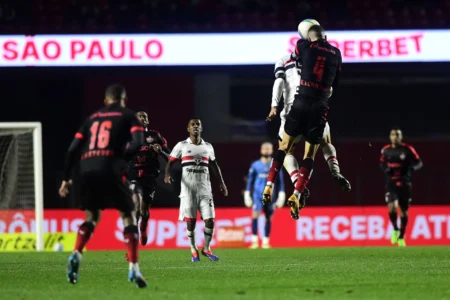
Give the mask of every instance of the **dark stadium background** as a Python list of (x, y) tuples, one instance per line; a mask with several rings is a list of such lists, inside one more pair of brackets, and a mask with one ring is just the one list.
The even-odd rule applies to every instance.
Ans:
[[(2, 94), (1, 121), (40, 121), (43, 125), (44, 182), (45, 208), (75, 207), (76, 199), (62, 200), (56, 195), (61, 179), (65, 151), (79, 125), (88, 114), (102, 105), (104, 88), (111, 83), (121, 83), (127, 87), (130, 108), (147, 107), (152, 127), (161, 131), (172, 147), (179, 141), (186, 138), (186, 121), (195, 114), (207, 119), (214, 107), (220, 106), (220, 94), (210, 93), (208, 108), (200, 108), (195, 95), (227, 77), (230, 100), (226, 131), (213, 125), (205, 126), (204, 138), (213, 143), (219, 163), (222, 168), (231, 195), (226, 199), (216, 193), (216, 206), (243, 206), (241, 193), (245, 185), (244, 178), (251, 162), (258, 158), (259, 144), (266, 139), (275, 142), (279, 123), (267, 124), (263, 121), (269, 111), (273, 80), (273, 65), (262, 66), (196, 67), (180, 67), (0, 68), (0, 90)], [(424, 160), (424, 168), (414, 176), (414, 202), (424, 204), (447, 204), (450, 194), (449, 166), (450, 126), (448, 115), (450, 108), (450, 63), (370, 63), (370, 64), (344, 64), (341, 88), (331, 101), (330, 124), (342, 171), (352, 181), (353, 191), (344, 195), (332, 182), (321, 153), (316, 156), (317, 163), (310, 186), (313, 195), (307, 205), (372, 205), (384, 203), (383, 175), (378, 168), (379, 150), (386, 143), (390, 127), (396, 125), (403, 129), (406, 141), (414, 146)], [(30, 1), (1, 1), (0, 34), (37, 34), (175, 32), (295, 31), (299, 20), (308, 17), (319, 19), (326, 30), (369, 29), (448, 28), (450, 24), (450, 1), (398, 1), (392, 0), (370, 1), (295, 1), (295, 7), (293, 1), (238, 1), (234, 6), (225, 1), (138, 1), (131, 3), (104, 0)], [(178, 206), (178, 201), (175, 192), (161, 186), (158, 191), (155, 206)], [(249, 121), (250, 129), (242, 125), (242, 120)], [(299, 146), (298, 155), (303, 153)]]

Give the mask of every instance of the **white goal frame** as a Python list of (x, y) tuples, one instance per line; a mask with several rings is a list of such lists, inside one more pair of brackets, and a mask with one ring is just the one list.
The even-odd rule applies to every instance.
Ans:
[(44, 220), (43, 215), (44, 210), (43, 207), (43, 167), (42, 144), (42, 124), (39, 122), (0, 122), (0, 129), (32, 129), (33, 137), (33, 153), (34, 175), (35, 211), (36, 249), (38, 251), (44, 251), (43, 224)]

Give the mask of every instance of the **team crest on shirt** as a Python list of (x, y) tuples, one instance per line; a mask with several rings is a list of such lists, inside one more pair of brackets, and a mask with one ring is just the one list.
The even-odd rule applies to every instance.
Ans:
[(154, 140), (151, 136), (149, 137), (147, 137), (146, 140), (148, 143), (152, 143)]
[(406, 155), (402, 152), (399, 157), (400, 157), (401, 160), (404, 160), (406, 157)]
[(198, 166), (202, 161), (202, 156), (198, 156), (194, 157), (194, 161)]

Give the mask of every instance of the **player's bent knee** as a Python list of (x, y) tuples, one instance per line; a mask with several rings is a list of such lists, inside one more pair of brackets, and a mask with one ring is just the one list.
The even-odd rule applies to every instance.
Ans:
[(187, 222), (187, 230), (192, 231), (194, 231), (196, 227), (196, 222)]
[(86, 221), (91, 223), (96, 224), (100, 221), (101, 211), (102, 210), (86, 210)]
[(205, 221), (204, 219), (205, 225), (205, 227), (210, 228), (214, 228), (214, 219), (206, 219)]
[(136, 225), (136, 219), (135, 212), (131, 211), (120, 211), (120, 214), (123, 221), (124, 226)]

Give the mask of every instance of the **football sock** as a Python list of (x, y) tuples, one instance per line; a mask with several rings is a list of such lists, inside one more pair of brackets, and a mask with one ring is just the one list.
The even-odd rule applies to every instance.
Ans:
[(204, 249), (207, 251), (211, 250), (210, 249), (210, 245), (214, 232), (214, 228), (209, 228), (205, 227), (204, 230)]
[(393, 211), (395, 212), (389, 212), (389, 217), (392, 225), (394, 229), (394, 230), (398, 230), (397, 220), (398, 216), (397, 218), (397, 212)]
[(299, 176), (297, 182), (295, 186), (295, 191), (297, 191), (297, 193), (303, 193), (304, 190), (309, 181), (312, 174), (314, 161), (310, 158), (306, 158), (302, 161), (301, 166), (299, 172)]
[(186, 230), (187, 234), (188, 237), (190, 242), (191, 248), (191, 252), (196, 252), (197, 250), (197, 248), (195, 238), (195, 230), (192, 231)]
[(283, 164), (286, 155), (285, 151), (277, 150), (272, 161), (272, 163), (268, 174), (267, 183), (268, 186), (272, 186)]
[(322, 149), (323, 154), (326, 161), (329, 167), (330, 172), (335, 173), (340, 173), (339, 163), (338, 162), (335, 148), (332, 144), (328, 143)]
[(402, 217), (400, 217), (400, 230), (399, 239), (403, 239), (405, 234), (406, 229), (408, 221), (408, 217), (406, 216)]
[(252, 235), (257, 235), (258, 227), (258, 220), (257, 218), (253, 218), (252, 221)]
[(269, 219), (270, 220), (266, 220), (265, 227), (264, 237), (268, 237), (270, 236), (271, 226), (271, 220)]
[(135, 225), (129, 225), (124, 228), (123, 234), (125, 243), (127, 247), (127, 256), (130, 263), (135, 264), (138, 262), (138, 227)]
[(290, 155), (286, 155), (283, 165), (286, 170), (290, 176), (291, 180), (294, 185), (296, 184), (298, 178), (299, 166), (297, 161), (293, 155), (289, 154)]
[(85, 221), (85, 222), (81, 224), (77, 233), (77, 237), (76, 244), (74, 250), (74, 251), (78, 251), (81, 254), (83, 250), (93, 233), (95, 228), (94, 223), (90, 222)]

